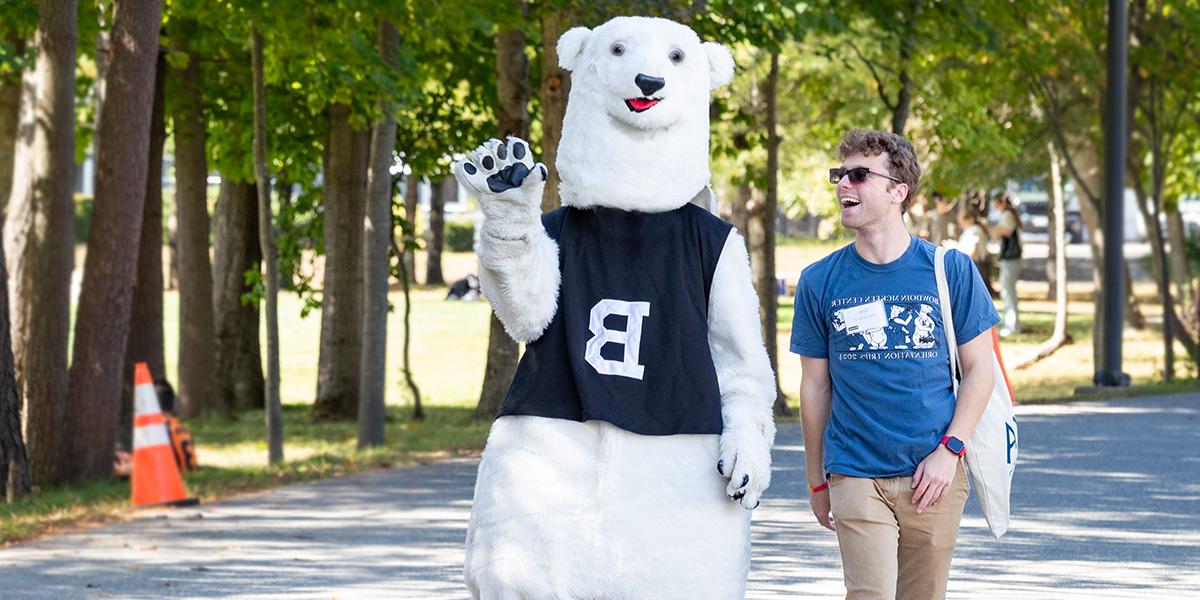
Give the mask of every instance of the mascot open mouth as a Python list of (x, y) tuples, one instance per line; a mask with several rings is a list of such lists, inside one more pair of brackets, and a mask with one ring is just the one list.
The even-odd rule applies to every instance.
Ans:
[(661, 98), (654, 98), (640, 97), (638, 98), (634, 98), (626, 99), (625, 102), (630, 111), (637, 113), (643, 112), (654, 106), (661, 101)]

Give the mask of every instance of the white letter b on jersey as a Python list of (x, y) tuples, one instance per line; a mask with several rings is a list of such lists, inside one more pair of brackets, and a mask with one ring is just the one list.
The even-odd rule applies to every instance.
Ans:
[[(600, 374), (621, 376), (642, 380), (645, 366), (639, 364), (642, 319), (650, 315), (650, 302), (628, 302), (611, 299), (604, 299), (595, 304), (591, 310), (589, 328), (593, 336), (586, 344), (585, 359)], [(601, 357), (601, 349), (607, 343), (621, 344), (624, 349), (623, 360), (609, 360)], [(607, 329), (604, 324), (604, 319), (610, 315), (623, 315), (627, 317), (627, 323), (625, 331)]]

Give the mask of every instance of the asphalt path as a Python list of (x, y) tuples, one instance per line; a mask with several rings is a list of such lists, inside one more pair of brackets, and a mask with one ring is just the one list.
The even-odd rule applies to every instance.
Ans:
[[(43, 538), (0, 551), (0, 598), (406, 598), (426, 600), (465, 598), (460, 567), (477, 460), (466, 459), (298, 485), (196, 508), (142, 513), (128, 521)], [(1151, 398), (1018, 407), (1023, 449), (1014, 485), (1012, 530), (1000, 543), (993, 540), (971, 498), (952, 569), (949, 597), (979, 599), (1200, 599), (1200, 393)], [(781, 426), (774, 454), (774, 482), (753, 522), (754, 559), (747, 598), (840, 598), (843, 593), (835, 537), (817, 524), (806, 499), (801, 432), (797, 425)]]

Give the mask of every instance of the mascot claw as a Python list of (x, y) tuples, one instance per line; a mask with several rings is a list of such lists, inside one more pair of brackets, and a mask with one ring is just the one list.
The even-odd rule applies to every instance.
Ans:
[(468, 158), (459, 162), (454, 169), (457, 180), (481, 201), (481, 206), (487, 206), (492, 198), (505, 200), (523, 207), (540, 207), (543, 186), (548, 177), (548, 170), (541, 163), (535, 164), (527, 142), (519, 138), (509, 136), (505, 142), (493, 138), (472, 152)]
[(721, 458), (718, 462), (718, 470), (722, 476), (729, 479), (726, 489), (727, 497), (749, 510), (757, 509), (762, 493), (769, 487), (770, 477), (770, 458), (769, 449), (764, 440), (757, 436), (734, 431), (726, 431), (721, 437)]

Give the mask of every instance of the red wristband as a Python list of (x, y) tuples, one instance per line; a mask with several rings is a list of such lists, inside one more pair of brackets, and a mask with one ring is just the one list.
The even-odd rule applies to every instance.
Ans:
[(829, 485), (828, 481), (826, 481), (816, 487), (808, 485), (809, 492), (814, 494), (823, 491), (827, 489)]

